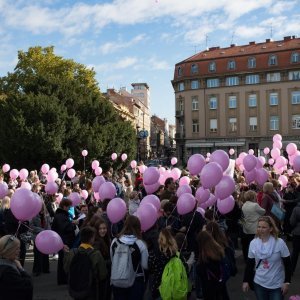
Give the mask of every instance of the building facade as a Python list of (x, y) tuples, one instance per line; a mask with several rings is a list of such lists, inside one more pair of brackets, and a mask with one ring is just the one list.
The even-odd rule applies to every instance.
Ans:
[(176, 132), (177, 156), (182, 162), (186, 162), (187, 158), (194, 153), (206, 154), (220, 148), (226, 151), (233, 147), (237, 153), (252, 149), (258, 154), (267, 146), (272, 148), (272, 136), (279, 132), (283, 137), (284, 146), (290, 142), (298, 143), (300, 131), (300, 39), (290, 35), (279, 41), (272, 41), (268, 39), (262, 43), (251, 42), (247, 45), (240, 46), (232, 45), (226, 48), (214, 47), (210, 48), (176, 64), (172, 82), (175, 93), (176, 117)]

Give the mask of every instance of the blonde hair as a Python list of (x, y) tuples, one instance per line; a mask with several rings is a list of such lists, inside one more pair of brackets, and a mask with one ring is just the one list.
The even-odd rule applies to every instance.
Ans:
[[(277, 239), (279, 235), (280, 232), (275, 223), (273, 219), (269, 216), (263, 216), (258, 219), (258, 223), (257, 224), (260, 222), (264, 222), (267, 223), (272, 230), (270, 234), (275, 238)], [(256, 235), (259, 236), (258, 232)]]
[(244, 198), (244, 202), (248, 201), (255, 202), (256, 202), (256, 198), (257, 194), (255, 191), (250, 190), (246, 192), (245, 192), (243, 196)]
[(175, 255), (178, 250), (178, 247), (176, 241), (169, 230), (165, 228), (161, 230), (158, 240), (159, 246), (160, 251), (164, 253), (166, 255), (171, 256)]
[(274, 191), (274, 187), (272, 183), (270, 182), (265, 182), (263, 186), (263, 192), (266, 193), (272, 193)]
[(10, 197), (6, 196), (2, 199), (1, 205), (2, 209), (9, 209), (10, 207)]
[(20, 245), (20, 243), (19, 239), (12, 235), (6, 235), (1, 238), (0, 239), (0, 257), (7, 259), (11, 257)]

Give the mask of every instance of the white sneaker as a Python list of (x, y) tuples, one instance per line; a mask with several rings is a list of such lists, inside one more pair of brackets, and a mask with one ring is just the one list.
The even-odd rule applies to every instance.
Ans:
[(56, 255), (53, 255), (52, 259), (54, 260), (58, 260), (58, 254), (54, 254)]

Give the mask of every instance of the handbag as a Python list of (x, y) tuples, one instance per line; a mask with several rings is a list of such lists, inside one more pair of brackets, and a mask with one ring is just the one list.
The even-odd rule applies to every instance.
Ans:
[(259, 266), (262, 261), (262, 259), (260, 259), (255, 268), (255, 269), (252, 270), (251, 279), (248, 283), (249, 286), (251, 290), (254, 290), (254, 279), (256, 271), (257, 270)]
[(285, 213), (286, 213), (284, 209), (282, 209), (279, 205), (274, 203), (272, 206), (271, 211), (271, 212), (279, 221), (283, 221), (285, 218)]

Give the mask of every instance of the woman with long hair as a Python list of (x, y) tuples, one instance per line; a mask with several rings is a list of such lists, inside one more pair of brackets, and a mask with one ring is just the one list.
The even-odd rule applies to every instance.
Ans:
[[(141, 238), (142, 238), (141, 228), (141, 224), (139, 220), (136, 216), (128, 216), (126, 220), (123, 228), (117, 238), (113, 239), (110, 250), (110, 254), (112, 262), (112, 272), (111, 277), (114, 300), (142, 300), (144, 295), (145, 287), (144, 270), (148, 269), (148, 251), (146, 245)], [(132, 286), (126, 287), (127, 288), (117, 286), (113, 283), (119, 279), (115, 276), (119, 275), (114, 273), (115, 267), (118, 271), (118, 266), (114, 264), (118, 261), (118, 257), (113, 256), (116, 254), (121, 255), (118, 251), (122, 245), (128, 246), (131, 253), (131, 257), (133, 269), (135, 272), (135, 278)]]
[(224, 293), (225, 283), (222, 277), (223, 273), (222, 266), (222, 260), (225, 255), (223, 247), (218, 243), (216, 241), (210, 233), (206, 231), (202, 231), (198, 234), (197, 239), (199, 250), (198, 262), (196, 267), (196, 271), (201, 281), (202, 285), (203, 299), (206, 300), (224, 300)]
[[(253, 279), (254, 283), (254, 291), (258, 300), (272, 299), (281, 300), (287, 292), (291, 279), (291, 267), (290, 254), (286, 244), (281, 238), (278, 238), (279, 231), (275, 224), (274, 220), (268, 216), (259, 217), (256, 238), (250, 242), (247, 264), (244, 275), (243, 286), (243, 291), (245, 292), (249, 290), (249, 284)], [(254, 279), (252, 277), (254, 268), (255, 272)]]

